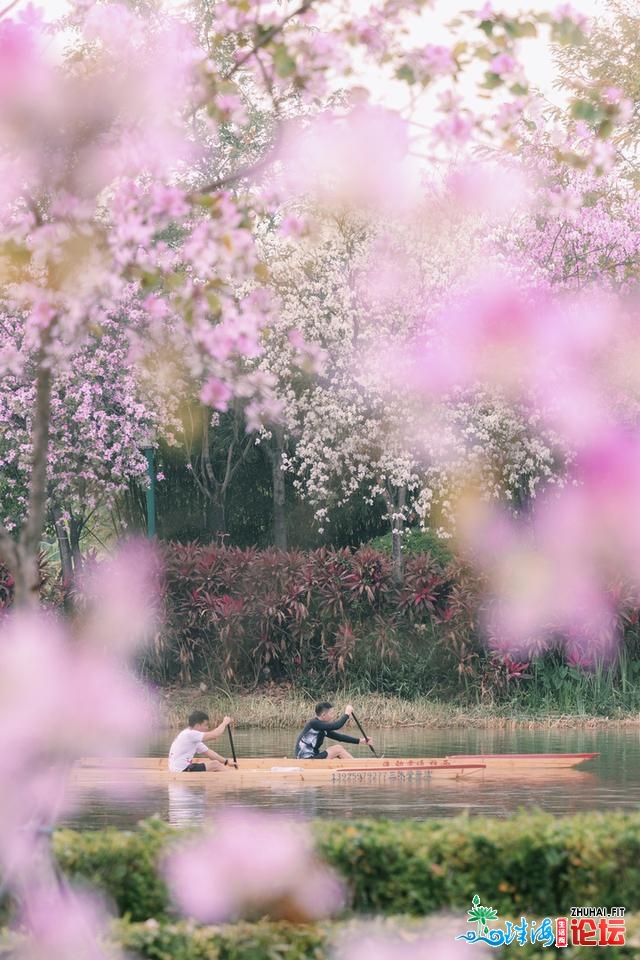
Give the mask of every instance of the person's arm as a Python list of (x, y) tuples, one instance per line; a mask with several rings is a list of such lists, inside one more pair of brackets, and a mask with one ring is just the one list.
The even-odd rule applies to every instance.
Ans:
[(356, 738), (349, 735), (345, 735), (334, 732), (326, 734), (327, 738), (343, 742), (362, 745), (371, 745), (372, 741), (371, 738)]
[(214, 739), (221, 736), (232, 721), (232, 717), (225, 716), (220, 724), (214, 729), (210, 731), (201, 732), (201, 739)]
[(320, 730), (328, 734), (330, 731), (334, 731), (339, 729), (347, 723), (349, 719), (349, 715), (346, 713), (334, 721), (323, 721), (317, 718), (311, 721), (313, 729)]
[(216, 752), (208, 748), (205, 755), (210, 759), (215, 760), (225, 765), (233, 765), (233, 761), (229, 760), (229, 759), (222, 756)]
[(334, 731), (332, 732), (327, 732), (326, 734), (327, 738), (338, 741), (347, 743), (356, 744), (362, 743), (365, 741), (358, 738), (349, 735), (343, 734)]

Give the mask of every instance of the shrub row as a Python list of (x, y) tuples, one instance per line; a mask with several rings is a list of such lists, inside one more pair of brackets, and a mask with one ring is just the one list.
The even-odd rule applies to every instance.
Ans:
[(120, 922), (114, 930), (114, 940), (128, 955), (132, 952), (149, 960), (268, 960), (329, 960), (330, 954), (328, 931), (322, 926), (264, 922), (258, 923), (239, 923), (232, 926), (195, 928), (186, 923), (166, 924), (136, 924)]
[[(120, 921), (113, 925), (110, 938), (112, 944), (127, 952), (127, 956), (135, 955), (150, 960), (267, 960), (335, 960), (334, 944), (353, 931), (345, 924), (296, 925), (263, 921), (215, 927), (196, 927), (186, 922), (168, 923)], [(628, 915), (626, 919), (627, 945), (607, 947), (606, 960), (631, 960), (638, 957), (638, 936), (640, 932), (640, 916)], [(403, 952), (413, 939), (410, 920), (397, 916), (385, 924), (365, 928), (373, 934), (402, 937)], [(563, 960), (594, 960), (603, 956), (601, 947), (570, 947), (563, 950)], [(495, 951), (495, 957), (513, 956), (512, 950), (522, 960), (540, 957), (541, 946), (513, 945), (510, 952), (500, 949)], [(19, 943), (19, 936), (0, 933), (0, 956), (12, 956)], [(452, 947), (455, 934), (466, 929), (462, 922), (459, 927), (452, 924)], [(417, 929), (414, 936), (421, 937)]]
[(356, 551), (320, 549), (309, 553), (247, 550), (194, 545), (164, 544), (165, 593), (165, 625), (154, 655), (146, 661), (147, 672), (157, 681), (209, 679), (247, 685), (267, 680), (299, 682), (340, 675), (360, 664), (395, 662), (414, 653), (425, 663), (437, 645), (437, 633), (467, 610), (458, 596), (460, 577), (452, 564), (446, 565), (427, 553), (407, 558), (403, 587), (394, 585), (388, 555), (365, 547)]
[[(589, 905), (634, 907), (640, 888), (640, 813), (585, 814), (567, 818), (528, 812), (503, 820), (472, 818), (426, 822), (368, 821), (314, 825), (319, 853), (345, 877), (351, 893), (351, 907), (356, 913), (423, 916), (448, 907), (467, 909), (476, 892), (501, 914), (564, 915), (571, 906)], [(96, 885), (113, 901), (119, 913), (137, 921), (171, 914), (166, 891), (155, 869), (158, 856), (168, 843), (179, 841), (180, 833), (156, 819), (144, 823), (136, 833), (58, 831), (53, 844), (61, 868), (72, 878)]]
[[(155, 925), (120, 923), (114, 937), (120, 946), (150, 960), (272, 960), (336, 960), (332, 944), (344, 934), (343, 925), (294, 926), (289, 924), (261, 922), (253, 924), (246, 923), (217, 928), (207, 927), (195, 929), (185, 924)], [(608, 946), (606, 954), (607, 960), (631, 960), (638, 957), (638, 936), (640, 932), (640, 917), (626, 916), (627, 945), (623, 946)], [(398, 917), (385, 928), (375, 930), (390, 936), (395, 934), (402, 937), (402, 948), (397, 955), (403, 955), (412, 938), (410, 927), (403, 918)], [(495, 951), (495, 955), (506, 958), (516, 951), (516, 956), (522, 960), (540, 957), (542, 948), (538, 945), (527, 944), (523, 946), (513, 944), (509, 950), (505, 948)], [(562, 949), (563, 960), (594, 960), (602, 957), (602, 947), (579, 947)], [(463, 923), (452, 935), (451, 947), (456, 932), (465, 932)]]
[[(222, 683), (244, 688), (272, 681), (313, 689), (328, 682), (335, 690), (343, 681), (351, 688), (410, 698), (432, 691), (445, 698), (461, 693), (475, 700), (506, 700), (540, 687), (540, 695), (558, 699), (582, 676), (593, 677), (593, 672), (581, 670), (583, 654), (559, 631), (539, 640), (533, 665), (488, 649), (482, 630), (487, 599), (478, 575), (442, 550), (406, 555), (403, 585), (393, 583), (389, 553), (367, 548), (300, 552), (264, 551), (166, 543), (162, 545), (164, 565), (164, 628), (142, 667), (150, 679), (158, 683), (206, 681), (217, 688)], [(621, 660), (597, 680), (601, 692), (607, 686), (609, 697), (601, 709), (608, 714), (619, 706), (636, 709), (635, 687), (640, 675), (640, 616), (632, 595), (619, 584), (611, 597), (617, 611), (616, 633), (623, 639)], [(599, 711), (598, 694), (587, 681), (584, 692), (594, 713)], [(618, 687), (626, 691), (621, 703)]]

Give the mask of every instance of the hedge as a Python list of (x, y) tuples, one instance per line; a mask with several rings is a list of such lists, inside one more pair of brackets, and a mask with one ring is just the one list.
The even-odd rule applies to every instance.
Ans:
[(133, 952), (149, 960), (268, 960), (329, 960), (330, 954), (328, 928), (320, 925), (295, 925), (283, 923), (239, 923), (232, 926), (195, 928), (187, 923), (165, 924), (136, 924), (121, 922), (114, 929), (112, 939), (128, 953)]
[[(467, 909), (476, 892), (501, 914), (564, 915), (573, 906), (587, 905), (635, 907), (640, 889), (640, 813), (592, 813), (560, 819), (541, 812), (524, 812), (505, 820), (461, 817), (453, 820), (420, 822), (376, 821), (314, 824), (318, 852), (344, 876), (351, 891), (351, 909), (358, 913), (425, 915), (450, 907)], [(156, 819), (144, 823), (136, 833), (57, 831), (53, 842), (59, 865), (73, 879), (89, 882), (104, 891), (120, 913), (136, 921), (171, 916), (166, 890), (154, 867), (162, 850), (185, 835)]]
[[(110, 941), (113, 945), (147, 960), (336, 960), (332, 945), (346, 932), (343, 924), (330, 924), (299, 926), (283, 923), (258, 922), (216, 927), (196, 927), (185, 922), (165, 924), (119, 921), (112, 927)], [(627, 944), (622, 947), (608, 947), (605, 955), (600, 947), (563, 948), (562, 960), (593, 960), (606, 956), (607, 960), (634, 960), (638, 955), (640, 916), (626, 916)], [(377, 923), (372, 932), (402, 935), (403, 944), (411, 943), (410, 923), (400, 917), (392, 919), (384, 929)], [(514, 955), (523, 960), (539, 958), (544, 947), (528, 945), (522, 946), (512, 945), (510, 954), (503, 949), (496, 950), (490, 955), (503, 958)], [(13, 957), (21, 939), (14, 934), (3, 934), (0, 930), (0, 957)]]
[[(196, 927), (184, 922), (166, 924), (119, 921), (112, 927), (110, 939), (112, 944), (126, 951), (127, 956), (137, 955), (148, 960), (335, 960), (334, 943), (350, 931), (350, 925), (338, 924), (307, 925), (303, 926), (263, 921), (215, 927)], [(640, 916), (626, 916), (626, 946), (608, 947), (604, 956), (609, 960), (630, 960), (637, 957), (640, 929)], [(384, 924), (374, 923), (370, 933), (402, 936), (403, 947), (409, 944), (413, 938), (421, 936), (419, 929), (412, 931), (410, 918), (396, 917)], [(513, 944), (509, 951), (500, 948), (491, 954), (503, 958), (515, 955), (522, 960), (540, 957), (544, 947), (528, 944), (521, 946)], [(568, 947), (562, 951), (563, 960), (594, 960), (603, 956), (601, 947)], [(5, 940), (0, 932), (0, 956), (12, 956), (17, 944), (17, 938), (8, 934)], [(454, 933), (465, 931), (463, 922), (459, 927), (452, 921), (452, 946)]]
[[(345, 926), (338, 924), (311, 925), (302, 927), (283, 923), (260, 922), (252, 924), (244, 923), (231, 926), (194, 928), (186, 924), (158, 925), (119, 923), (113, 937), (121, 947), (149, 960), (267, 960), (336, 960), (332, 945), (345, 931)], [(627, 916), (626, 921), (627, 945), (620, 947), (607, 947), (605, 957), (609, 960), (631, 960), (637, 958), (640, 929), (640, 916)], [(398, 916), (383, 927), (377, 923), (371, 932), (401, 935), (404, 947), (412, 940), (411, 923)], [(521, 960), (529, 960), (540, 957), (544, 947), (528, 944), (521, 946), (515, 944), (510, 947), (492, 951), (492, 955), (506, 959), (514, 953)], [(569, 947), (562, 950), (562, 960), (595, 960), (602, 957), (602, 947)]]
[(139, 829), (133, 833), (112, 828), (98, 831), (83, 831), (61, 830), (56, 832), (53, 839), (54, 854), (61, 870), (69, 879), (98, 889), (104, 894), (118, 913), (137, 920), (166, 916), (169, 908), (167, 889), (157, 870), (158, 861), (170, 843), (179, 839), (180, 833), (156, 817), (139, 824)]

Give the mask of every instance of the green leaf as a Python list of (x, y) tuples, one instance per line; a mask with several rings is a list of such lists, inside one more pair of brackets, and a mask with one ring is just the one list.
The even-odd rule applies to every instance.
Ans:
[(537, 27), (535, 23), (530, 21), (526, 21), (520, 24), (520, 31), (518, 34), (519, 37), (534, 38), (538, 37), (538, 31)]
[(571, 45), (583, 45), (586, 41), (583, 31), (572, 21), (567, 18), (557, 23), (552, 24), (551, 33), (551, 40), (554, 42), (564, 46)]
[(538, 33), (536, 26), (533, 22), (527, 21), (521, 22), (517, 20), (506, 20), (504, 26), (506, 34), (513, 38), (537, 37)]
[(276, 47), (273, 56), (273, 60), (277, 75), (282, 78), (288, 77), (295, 73), (296, 69), (296, 63), (290, 54), (286, 46), (281, 44)]
[(572, 118), (580, 120), (593, 121), (597, 119), (599, 111), (597, 107), (588, 101), (574, 101), (571, 105), (570, 111)]
[(482, 86), (488, 89), (493, 89), (503, 85), (503, 80), (501, 76), (497, 74), (492, 71), (486, 71), (484, 77), (485, 75), (485, 80)]
[(610, 118), (606, 118), (598, 125), (597, 132), (597, 136), (600, 138), (605, 139), (609, 137), (612, 132), (614, 128), (614, 121)]
[(404, 81), (410, 84), (415, 83), (416, 78), (413, 70), (408, 64), (404, 64), (396, 71), (396, 75), (397, 79)]

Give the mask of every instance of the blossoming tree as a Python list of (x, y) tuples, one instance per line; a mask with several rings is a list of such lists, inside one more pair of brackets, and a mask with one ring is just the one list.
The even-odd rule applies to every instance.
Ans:
[[(552, 441), (531, 412), (516, 409), (488, 387), (442, 395), (432, 406), (411, 404), (401, 386), (402, 371), (386, 365), (410, 341), (429, 337), (434, 312), (456, 286), (462, 288), (480, 262), (488, 262), (477, 239), (479, 223), (465, 216), (449, 217), (443, 212), (452, 202), (445, 195), (425, 203), (426, 213), (407, 226), (346, 217), (327, 222), (304, 240), (271, 241), (267, 262), (282, 306), (267, 339), (262, 363), (277, 380), (290, 440), (290, 452), (282, 454), (281, 467), (293, 471), (297, 488), (314, 504), (320, 526), (333, 507), (358, 496), (371, 503), (377, 498), (383, 499), (392, 535), (395, 578), (402, 579), (402, 535), (409, 520), (435, 523), (444, 534), (454, 519), (451, 507), (455, 487), (475, 481), (487, 497), (509, 499), (516, 510), (523, 508), (543, 484), (554, 479), (558, 468)], [(303, 377), (293, 361), (304, 345), (317, 347), (311, 359), (322, 366), (320, 375)], [(440, 210), (437, 230), (429, 226), (436, 208)]]
[[(49, 32), (30, 8), (0, 13), (0, 275), (2, 306), (13, 335), (0, 347), (0, 373), (24, 392), (24, 408), (2, 407), (27, 423), (30, 461), (22, 522), (14, 532), (0, 527), (0, 550), (15, 575), (17, 612), (3, 618), (0, 651), (2, 774), (0, 858), (4, 880), (21, 899), (31, 936), (23, 955), (79, 956), (82, 948), (98, 956), (92, 911), (51, 882), (51, 861), (42, 850), (42, 834), (68, 800), (64, 789), (69, 766), (96, 741), (105, 752), (136, 749), (135, 736), (149, 722), (133, 683), (120, 666), (152, 629), (147, 563), (134, 551), (85, 582), (86, 609), (73, 625), (38, 611), (37, 549), (47, 514), (51, 448), (60, 389), (74, 380), (74, 362), (109, 347), (109, 325), (118, 323), (137, 365), (160, 362), (167, 350), (183, 376), (198, 384), (203, 403), (223, 411), (234, 396), (246, 399), (249, 422), (255, 426), (274, 413), (273, 379), (257, 364), (275, 312), (255, 241), (255, 222), (306, 192), (333, 212), (347, 203), (378, 213), (412, 208), (397, 171), (410, 143), (406, 126), (396, 112), (367, 100), (357, 69), (359, 57), (417, 91), (430, 84), (440, 91), (430, 142), (432, 149), (510, 138), (531, 93), (516, 56), (519, 41), (545, 27), (560, 41), (581, 36), (581, 18), (564, 4), (553, 14), (505, 17), (487, 5), (471, 19), (472, 37), (445, 49), (412, 41), (414, 21), (431, 3), (381, 0), (359, 17), (346, 5), (307, 1), (285, 5), (229, 0), (215, 5), (206, 45), (197, 43), (188, 25), (161, 12), (146, 19), (121, 5), (76, 5), (65, 27), (76, 34), (75, 54), (67, 61), (58, 58)], [(385, 391), (376, 386), (375, 366), (363, 365), (361, 379), (349, 374), (339, 340), (379, 347), (381, 334), (361, 321), (377, 319), (392, 338), (406, 318), (427, 317), (437, 331), (428, 351), (413, 351), (423, 380), (417, 393), (441, 401), (446, 390), (488, 383), (516, 402), (515, 371), (529, 385), (559, 387), (553, 422), (585, 440), (584, 409), (598, 415), (597, 443), (581, 446), (584, 486), (560, 514), (549, 503), (534, 518), (552, 571), (564, 570), (578, 600), (592, 599), (591, 612), (602, 613), (597, 572), (629, 566), (640, 581), (638, 530), (628, 522), (629, 507), (637, 517), (638, 458), (635, 440), (606, 434), (608, 407), (601, 402), (591, 363), (610, 327), (602, 311), (576, 337), (570, 310), (558, 312), (549, 300), (496, 291), (451, 300), (456, 310), (419, 310), (411, 292), (434, 287), (410, 283), (400, 309), (393, 303), (403, 266), (397, 262), (388, 277), (364, 270), (356, 282), (358, 309), (345, 299), (343, 326), (315, 336), (329, 355), (333, 394), (320, 383), (317, 395), (344, 432), (369, 428), (363, 414), (376, 410), (385, 435), (361, 436), (344, 457), (347, 485), (367, 478), (375, 461), (377, 488), (395, 497), (393, 523), (404, 521), (407, 491), (413, 492), (415, 447), (429, 441), (431, 423), (403, 417), (400, 393), (412, 364), (390, 353)], [(273, 110), (281, 177), (276, 181), (264, 155), (249, 169), (236, 166), (223, 147), (226, 138), (247, 135), (244, 83)], [(607, 126), (623, 109), (596, 89), (588, 94), (596, 127), (565, 151), (595, 168), (605, 154)], [(464, 528), (470, 541), (520, 547), (521, 531), (504, 524), (486, 535), (477, 513)], [(480, 63), (482, 85), (494, 94), (475, 108), (454, 90), (457, 76)], [(115, 309), (131, 284), (146, 315), (142, 335), (136, 321)], [(283, 128), (278, 120), (287, 97), (304, 104), (305, 122)], [(178, 885), (198, 888), (197, 864), (195, 885), (178, 862), (173, 869)], [(310, 859), (292, 857), (297, 876), (306, 874)], [(596, 452), (611, 454), (612, 470), (601, 471)], [(527, 353), (528, 363), (510, 364), (516, 347)], [(518, 609), (517, 628), (538, 624)], [(301, 227), (295, 215), (287, 224), (293, 233)], [(568, 624), (576, 611), (560, 610)], [(323, 464), (314, 448), (309, 462)], [(332, 883), (326, 902), (336, 903)], [(330, 296), (343, 296), (337, 281)], [(341, 109), (325, 109), (333, 97)]]

